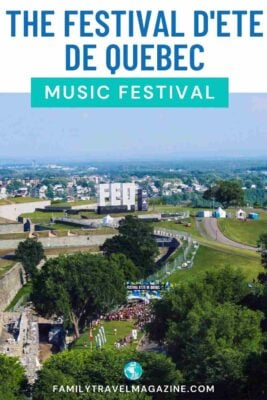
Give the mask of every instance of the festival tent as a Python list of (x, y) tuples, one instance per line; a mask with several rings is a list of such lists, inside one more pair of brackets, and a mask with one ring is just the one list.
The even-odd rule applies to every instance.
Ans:
[(236, 212), (236, 218), (240, 220), (245, 220), (247, 216), (246, 212), (244, 210), (240, 209)]
[(202, 218), (212, 217), (212, 211), (208, 210), (201, 210), (197, 212), (196, 215), (197, 217)]
[(218, 218), (226, 218), (226, 212), (220, 207), (213, 213), (213, 217)]
[(248, 218), (252, 220), (258, 220), (259, 218), (259, 214), (257, 213), (249, 213)]
[(102, 220), (102, 225), (105, 226), (113, 226), (114, 224), (114, 218), (113, 218), (109, 215), (105, 216)]

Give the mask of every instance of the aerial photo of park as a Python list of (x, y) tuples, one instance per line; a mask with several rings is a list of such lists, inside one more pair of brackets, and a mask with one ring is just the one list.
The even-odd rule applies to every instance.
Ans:
[(28, 94), (0, 94), (0, 400), (130, 399), (267, 400), (267, 94), (232, 94), (228, 108), (190, 109), (31, 109)]

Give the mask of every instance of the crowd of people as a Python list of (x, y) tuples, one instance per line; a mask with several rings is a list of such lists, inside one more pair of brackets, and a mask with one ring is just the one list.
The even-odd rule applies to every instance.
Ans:
[[(135, 321), (134, 328), (130, 334), (114, 343), (115, 348), (120, 348), (126, 346), (130, 343), (137, 339), (137, 332), (143, 332), (145, 326), (150, 320), (150, 307), (147, 303), (143, 302), (136, 302), (128, 304), (122, 307), (118, 310), (110, 313), (105, 317), (109, 321), (114, 321), (133, 320)], [(117, 335), (116, 329), (114, 329), (114, 335)], [(135, 339), (133, 332), (136, 331), (136, 337)]]
[(144, 303), (143, 301), (141, 302), (137, 302), (128, 304), (115, 311), (112, 312), (106, 315), (106, 319), (109, 321), (120, 320), (135, 320), (144, 319), (144, 316), (148, 316), (149, 314), (149, 305)]

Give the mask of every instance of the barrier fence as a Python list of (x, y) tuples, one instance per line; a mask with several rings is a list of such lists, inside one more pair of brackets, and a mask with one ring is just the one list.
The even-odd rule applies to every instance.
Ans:
[(179, 270), (188, 269), (193, 267), (195, 257), (199, 246), (198, 242), (192, 239), (191, 235), (186, 232), (179, 232), (172, 230), (162, 228), (160, 229), (155, 229), (154, 232), (155, 235), (172, 238), (176, 238), (180, 243), (179, 247), (170, 257), (162, 267), (161, 269), (148, 278), (151, 280), (161, 280), (166, 278), (176, 271)]

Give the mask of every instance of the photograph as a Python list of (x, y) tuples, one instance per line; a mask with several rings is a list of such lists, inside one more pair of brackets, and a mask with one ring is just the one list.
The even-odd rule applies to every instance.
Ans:
[(71, 399), (150, 400), (267, 400), (267, 93), (241, 93), (229, 94), (229, 107), (189, 108), (162, 107), (148, 108), (62, 107), (31, 107), (30, 93), (0, 93), (0, 400), (66, 400)]

